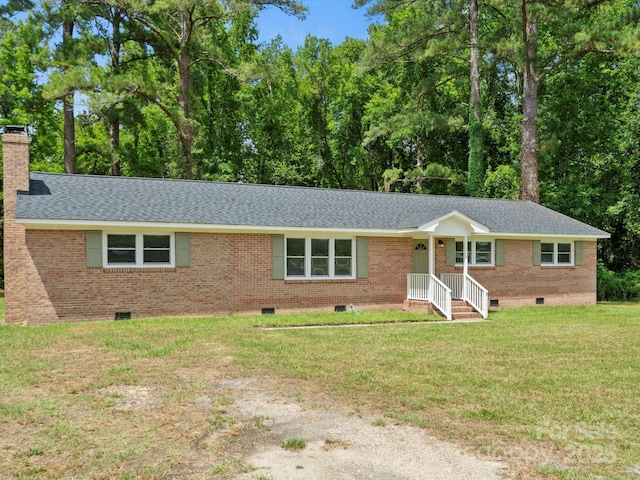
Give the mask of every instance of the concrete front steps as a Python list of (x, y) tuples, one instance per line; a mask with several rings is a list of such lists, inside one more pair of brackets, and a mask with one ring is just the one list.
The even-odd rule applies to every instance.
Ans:
[(462, 300), (452, 300), (452, 320), (457, 320), (476, 319), (483, 317), (471, 307), (466, 301)]
[[(452, 320), (459, 320), (480, 319), (483, 317), (477, 312), (466, 302), (462, 300), (452, 300)], [(443, 315), (440, 311), (428, 302), (415, 300), (405, 300), (404, 305), (404, 309), (408, 311), (420, 311), (426, 313), (434, 312), (440, 315)]]

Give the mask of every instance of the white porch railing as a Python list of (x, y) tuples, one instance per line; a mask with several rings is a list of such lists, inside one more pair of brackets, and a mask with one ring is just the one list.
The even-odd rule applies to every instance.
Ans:
[(452, 293), (452, 298), (459, 300), (464, 298), (464, 274), (445, 273), (441, 273), (441, 279), (445, 285), (446, 285), (451, 289)]
[(443, 282), (433, 275), (431, 275), (431, 287), (430, 291), (431, 303), (439, 309), (445, 316), (447, 320), (452, 320), (452, 292), (450, 288), (446, 286)]
[(489, 301), (488, 296), (488, 290), (469, 275), (461, 274), (444, 273), (441, 275), (443, 283), (451, 289), (453, 298), (465, 300), (486, 319), (488, 316)]
[(410, 273), (407, 277), (407, 299), (411, 300), (430, 301), (429, 295), (430, 275), (428, 274), (414, 274)]
[(440, 310), (447, 320), (452, 320), (452, 309), (451, 305), (452, 295), (451, 289), (444, 284), (443, 282), (433, 275), (425, 274), (416, 274), (410, 273), (407, 277), (407, 299), (414, 300), (429, 301), (433, 305)]

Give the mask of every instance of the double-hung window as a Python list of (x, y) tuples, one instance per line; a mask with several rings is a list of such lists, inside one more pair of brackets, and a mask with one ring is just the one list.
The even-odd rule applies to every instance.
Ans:
[(572, 243), (540, 243), (541, 257), (540, 256), (541, 265), (561, 265), (569, 266), (573, 264), (573, 258)]
[(172, 234), (135, 234), (107, 233), (104, 235), (105, 249), (105, 265), (108, 267), (172, 267), (174, 264), (174, 238)]
[(330, 273), (329, 264), (329, 239), (311, 239), (311, 276), (328, 277)]
[(286, 239), (286, 278), (354, 278), (354, 243), (353, 239), (292, 237)]
[[(493, 254), (494, 250), (492, 241), (469, 241), (467, 244), (467, 257), (468, 265), (477, 266), (490, 266), (494, 264)], [(464, 241), (456, 241), (456, 250), (455, 261), (456, 265), (463, 265), (464, 261)]]

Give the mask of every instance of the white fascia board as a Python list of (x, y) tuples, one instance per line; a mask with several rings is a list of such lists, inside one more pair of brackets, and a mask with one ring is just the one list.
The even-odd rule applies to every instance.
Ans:
[(480, 223), (460, 212), (456, 210), (452, 210), (450, 213), (431, 221), (418, 227), (419, 232), (420, 231), (433, 233), (442, 222), (447, 219), (454, 218), (470, 225), (474, 234), (490, 234), (490, 228)]
[[(483, 238), (489, 240), (502, 239), (525, 240), (536, 240), (571, 241), (595, 241), (601, 239), (606, 239), (610, 238), (610, 234), (602, 235), (591, 235), (553, 234), (542, 234), (520, 233), (503, 233), (490, 232), (479, 234), (474, 233), (469, 237), (474, 239)], [(429, 237), (437, 236), (439, 235), (434, 235), (433, 231), (417, 230), (405, 230), (404, 233), (414, 234), (412, 235), (417, 238), (422, 238), (423, 235), (415, 235), (427, 233)]]
[(611, 235), (607, 233), (603, 234), (588, 235), (582, 234), (569, 234), (565, 233), (561, 234), (542, 234), (520, 233), (496, 233), (494, 232), (490, 235), (495, 238), (525, 240), (539, 240), (543, 239), (556, 240), (560, 240), (564, 239), (574, 241), (593, 241), (601, 239), (608, 239)]
[(294, 233), (322, 233), (328, 235), (332, 234), (350, 236), (362, 235), (367, 236), (410, 236), (416, 230), (380, 229), (361, 229), (310, 227), (265, 226), (257, 225), (225, 225), (178, 223), (138, 222), (71, 220), (34, 219), (18, 218), (15, 223), (24, 225), (27, 229), (68, 230), (153, 231), (176, 231), (214, 233), (257, 233), (272, 234), (277, 233), (281, 234)]
[[(432, 234), (440, 221), (451, 216), (453, 213), (417, 228), (393, 229), (359, 229), (337, 228), (261, 226), (257, 225), (222, 225), (179, 223), (160, 223), (105, 221), (71, 220), (61, 220), (22, 218), (16, 219), (16, 223), (24, 225), (27, 229), (68, 230), (116, 230), (139, 231), (166, 231), (244, 233), (263, 233), (267, 234), (282, 233), (316, 233), (349, 235), (410, 237), (426, 233)], [(583, 240), (591, 241), (610, 238), (610, 234), (583, 235), (557, 234), (509, 233), (492, 232), (488, 231), (474, 233), (474, 235), (496, 238), (528, 240), (551, 239), (560, 239)], [(432, 228), (426, 227), (435, 224)]]

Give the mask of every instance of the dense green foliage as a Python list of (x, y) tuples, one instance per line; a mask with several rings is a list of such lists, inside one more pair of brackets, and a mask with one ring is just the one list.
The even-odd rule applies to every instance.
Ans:
[(598, 300), (611, 301), (640, 301), (640, 270), (629, 270), (621, 272), (613, 272), (600, 264), (598, 267), (598, 281), (597, 285), (598, 293)]
[[(339, 45), (311, 36), (294, 51), (279, 38), (258, 45), (257, 14), (268, 2), (293, 15), (304, 15), (304, 9), (294, 0), (185, 1), (169, 0), (161, 2), (64, 0), (60, 2), (13, 0), (0, 8), (0, 124), (29, 124), (31, 134), (34, 169), (95, 174), (191, 178), (339, 188), (516, 198), (524, 191), (522, 167), (535, 153), (540, 203), (612, 233), (611, 241), (599, 242), (604, 266), (616, 272), (640, 268), (640, 66), (637, 6), (628, 0), (571, 2), (557, 11), (536, 2), (398, 2), (394, 0), (356, 0), (376, 14), (367, 40), (348, 39)], [(522, 141), (525, 119), (524, 71), (536, 67), (536, 141), (525, 160)], [(531, 51), (533, 39), (519, 37), (532, 15), (537, 16), (536, 58)], [(62, 107), (75, 102), (74, 132)], [(469, 11), (472, 5), (478, 6), (476, 43)], [(474, 61), (470, 44), (477, 45), (478, 55)], [(478, 62), (476, 76), (469, 65)]]

